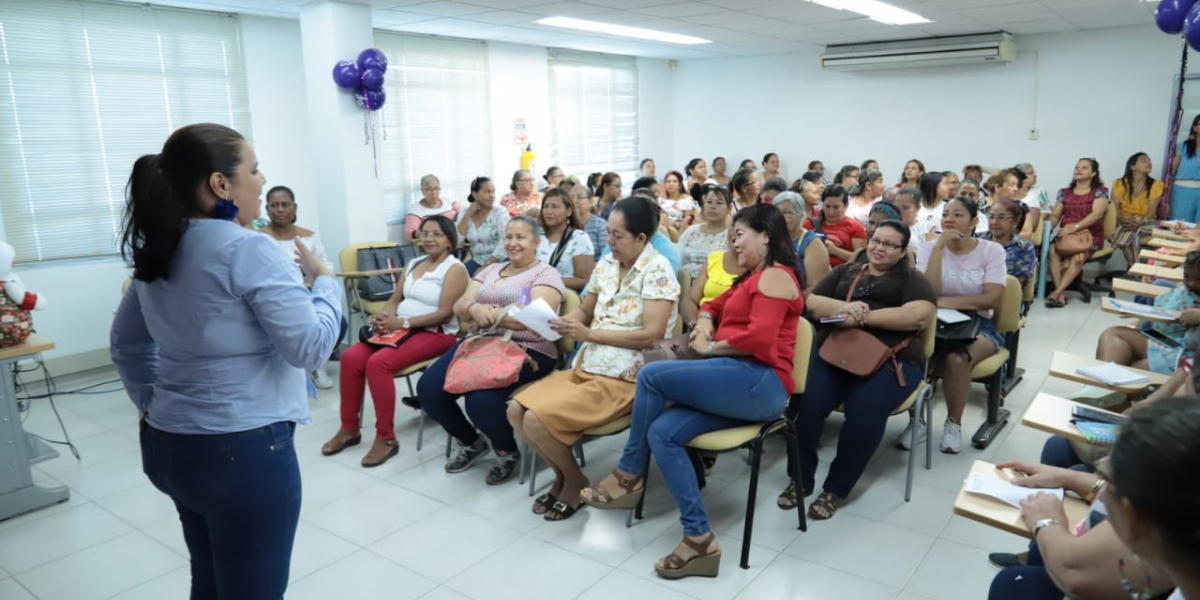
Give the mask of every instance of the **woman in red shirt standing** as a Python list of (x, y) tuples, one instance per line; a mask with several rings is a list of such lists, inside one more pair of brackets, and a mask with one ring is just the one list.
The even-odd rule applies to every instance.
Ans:
[(849, 261), (856, 251), (866, 247), (867, 233), (862, 223), (846, 216), (848, 196), (845, 186), (835, 184), (826, 188), (822, 195), (821, 213), (819, 217), (806, 220), (803, 226), (822, 236), (830, 258), (830, 266), (835, 267)]
[(695, 473), (684, 445), (700, 434), (753, 421), (771, 420), (782, 415), (794, 386), (792, 371), (797, 326), (804, 304), (796, 269), (796, 255), (783, 217), (775, 206), (758, 204), (741, 209), (734, 217), (732, 249), (744, 273), (727, 292), (702, 306), (692, 337), (692, 349), (709, 358), (704, 360), (652, 362), (638, 373), (629, 440), (616, 470), (597, 485), (582, 491), (583, 500), (596, 508), (631, 508), (644, 492), (643, 474), (652, 450), (680, 510), (685, 537), (672, 553), (655, 564), (656, 573), (671, 580), (692, 575), (717, 576), (721, 554), (708, 522)]

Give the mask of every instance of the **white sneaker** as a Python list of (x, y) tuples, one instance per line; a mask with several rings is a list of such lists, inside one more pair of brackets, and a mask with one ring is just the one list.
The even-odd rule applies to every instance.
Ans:
[(316, 387), (325, 390), (334, 388), (334, 383), (323, 366), (310, 373)]
[(957, 454), (961, 452), (962, 440), (962, 429), (960, 424), (956, 424), (948, 419), (945, 423), (943, 437), (940, 446), (941, 452), (951, 454)]
[(917, 429), (917, 444), (919, 445), (926, 442), (927, 438), (927, 425), (917, 419), (910, 419), (908, 426), (905, 429), (895, 440), (895, 446), (900, 449), (907, 450), (912, 450), (912, 434), (915, 426)]

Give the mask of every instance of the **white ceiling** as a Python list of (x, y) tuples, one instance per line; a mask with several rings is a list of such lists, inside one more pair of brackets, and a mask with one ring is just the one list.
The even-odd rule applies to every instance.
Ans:
[[(1153, 23), (1153, 4), (1147, 0), (893, 0), (889, 3), (915, 12), (934, 22), (903, 27), (880, 24), (850, 12), (836, 10), (799, 0), (343, 0), (372, 6), (374, 25), (382, 29), (662, 58), (689, 59), (760, 55), (818, 48), (827, 45), (1004, 31), (1017, 35), (1071, 31)], [(715, 43), (696, 46), (683, 46), (595, 35), (538, 25), (535, 20), (548, 16), (567, 16), (699, 36)], [(148, 0), (152, 4), (295, 19), (308, 0)]]

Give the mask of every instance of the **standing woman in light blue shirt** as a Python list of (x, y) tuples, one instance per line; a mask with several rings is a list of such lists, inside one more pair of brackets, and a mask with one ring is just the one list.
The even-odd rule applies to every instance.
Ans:
[(140, 436), (144, 471), (152, 483), (175, 502), (190, 555), (193, 599), (280, 600), (284, 595), (301, 502), (301, 480), (293, 444), (294, 424), (309, 422), (305, 374), (323, 364), (339, 337), (341, 290), (326, 267), (297, 239), (298, 271), (268, 238), (244, 227), (258, 215), (264, 181), (253, 149), (238, 132), (220, 125), (198, 124), (184, 127), (171, 134), (160, 154), (142, 156), (135, 164), (129, 182), (121, 251), (133, 263), (133, 282), (120, 303), (111, 332), (111, 358), (141, 417)]

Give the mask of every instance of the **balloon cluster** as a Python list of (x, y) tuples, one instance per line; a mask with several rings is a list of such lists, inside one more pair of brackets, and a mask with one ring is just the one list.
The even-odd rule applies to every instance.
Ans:
[(334, 67), (332, 73), (334, 82), (341, 88), (354, 91), (354, 97), (357, 105), (370, 111), (375, 111), (382, 107), (386, 101), (386, 94), (384, 90), (384, 76), (389, 63), (383, 52), (375, 48), (368, 48), (358, 55), (357, 62), (339, 61)]
[(1193, 50), (1200, 51), (1200, 4), (1195, 0), (1162, 0), (1155, 11), (1155, 21), (1160, 30), (1171, 35), (1183, 34), (1188, 44)]

